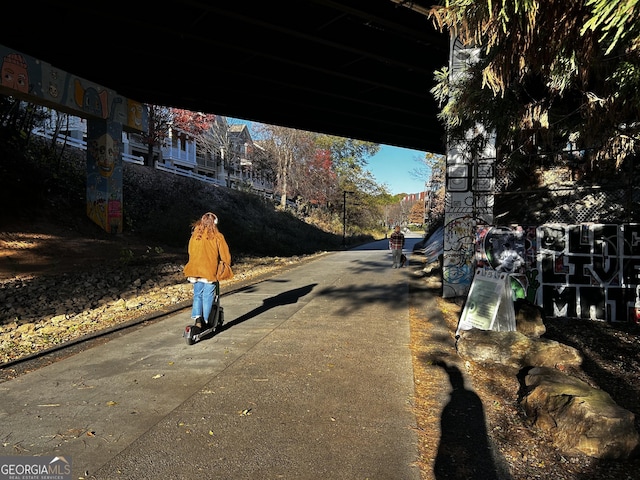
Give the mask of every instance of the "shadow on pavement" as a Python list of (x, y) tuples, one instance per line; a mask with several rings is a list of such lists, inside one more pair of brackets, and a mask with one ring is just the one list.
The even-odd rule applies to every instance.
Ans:
[(297, 303), (298, 299), (310, 293), (317, 284), (311, 284), (306, 286), (286, 291), (274, 296), (265, 299), (260, 307), (258, 307), (223, 325), (219, 331), (223, 331), (259, 315), (272, 308), (279, 306), (290, 304)]

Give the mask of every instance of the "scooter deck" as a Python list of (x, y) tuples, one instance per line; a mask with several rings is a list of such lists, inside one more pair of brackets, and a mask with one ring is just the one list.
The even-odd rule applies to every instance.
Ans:
[(192, 345), (208, 335), (220, 329), (224, 321), (224, 316), (223, 307), (216, 305), (214, 305), (215, 314), (212, 314), (213, 320), (210, 327), (208, 322), (206, 327), (200, 328), (195, 325), (186, 325), (183, 335), (188, 345)]

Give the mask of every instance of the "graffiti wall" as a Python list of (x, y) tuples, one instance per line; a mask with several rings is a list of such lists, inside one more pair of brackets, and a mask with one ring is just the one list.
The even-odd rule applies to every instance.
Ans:
[(640, 309), (640, 224), (590, 224), (570, 225), (551, 224), (539, 226), (478, 227), (475, 245), (477, 266), (482, 268), (509, 273), (513, 298), (524, 298), (542, 307), (546, 316), (589, 319), (613, 322), (638, 322)]
[[(466, 139), (455, 142), (449, 139), (446, 158), (444, 242), (443, 251), (443, 297), (448, 298), (467, 295), (475, 272), (474, 257), (475, 229), (477, 225), (489, 225), (493, 223), (493, 197), (495, 150), (495, 137), (491, 132), (487, 132), (480, 124), (469, 132)], [(480, 49), (476, 47), (466, 47), (456, 38), (452, 37), (450, 45), (450, 73), (452, 83), (463, 79), (467, 69), (480, 58)], [(473, 158), (468, 146), (469, 141), (484, 146)]]
[(122, 149), (122, 127), (120, 123), (89, 120), (87, 128), (87, 216), (108, 233), (122, 233), (123, 229), (123, 164), (121, 155)]

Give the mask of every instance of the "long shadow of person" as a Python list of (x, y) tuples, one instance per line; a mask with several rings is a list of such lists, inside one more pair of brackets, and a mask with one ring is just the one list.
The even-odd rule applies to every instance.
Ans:
[(261, 314), (272, 308), (279, 306), (296, 303), (298, 299), (310, 293), (317, 284), (311, 284), (306, 286), (286, 291), (274, 296), (264, 299), (262, 305), (244, 314), (230, 322), (225, 323), (221, 326), (220, 331), (225, 330)]
[(471, 390), (465, 388), (463, 375), (457, 367), (443, 362), (438, 362), (435, 364), (444, 369), (448, 375), (452, 388), (449, 401), (442, 411), (441, 420), (441, 436), (434, 468), (435, 478), (439, 480), (507, 480), (511, 478), (506, 463), (491, 447), (487, 433), (483, 405), (477, 394)]

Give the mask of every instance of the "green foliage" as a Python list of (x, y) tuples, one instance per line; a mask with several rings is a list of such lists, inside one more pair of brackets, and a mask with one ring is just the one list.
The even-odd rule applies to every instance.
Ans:
[(592, 16), (584, 24), (581, 31), (583, 35), (589, 30), (602, 32), (599, 41), (607, 45), (606, 54), (609, 54), (619, 43), (628, 42), (637, 44), (640, 26), (638, 25), (636, 8), (637, 4), (637, 0), (588, 0), (584, 3), (592, 9)]
[(132, 249), (128, 248), (123, 248), (120, 253), (120, 261), (121, 263), (126, 265), (131, 263), (135, 255)]
[(570, 0), (558, 2), (552, 0), (504, 2), (470, 2), (466, 0), (450, 0), (443, 6), (433, 6), (430, 15), (441, 29), (450, 31), (466, 50), (457, 59), (471, 53), (476, 45), (482, 48), (477, 62), (467, 66), (462, 74), (454, 77), (446, 67), (435, 73), (437, 85), (431, 90), (442, 108), (439, 117), (446, 126), (450, 139), (465, 142), (465, 146), (474, 156), (484, 145), (467, 141), (467, 137), (478, 124), (495, 133), (501, 156), (519, 155), (522, 159), (560, 152), (570, 141), (575, 148), (589, 152), (594, 165), (607, 162), (618, 168), (625, 158), (637, 155), (640, 131), (638, 102), (640, 58), (637, 54), (640, 43), (640, 11), (635, 0)]

